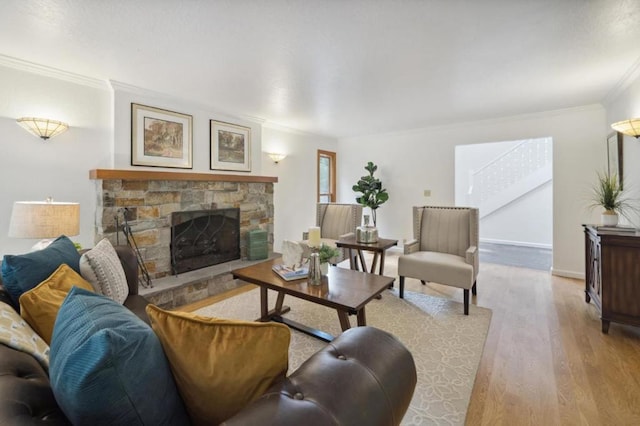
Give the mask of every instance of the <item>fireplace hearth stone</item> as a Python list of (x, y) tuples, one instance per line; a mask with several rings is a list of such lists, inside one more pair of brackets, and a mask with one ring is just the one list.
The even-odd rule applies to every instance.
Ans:
[[(173, 309), (211, 297), (248, 284), (238, 280), (234, 280), (231, 273), (232, 270), (255, 264), (265, 260), (252, 261), (240, 259), (207, 267), (177, 275), (173, 275), (153, 280), (153, 288), (146, 288), (140, 287), (139, 292), (150, 302), (164, 309)], [(268, 258), (281, 257), (277, 252)]]

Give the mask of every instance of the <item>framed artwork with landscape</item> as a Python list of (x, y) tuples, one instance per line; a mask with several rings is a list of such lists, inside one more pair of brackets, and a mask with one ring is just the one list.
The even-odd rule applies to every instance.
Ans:
[(131, 128), (132, 132), (131, 161), (132, 165), (191, 169), (193, 145), (192, 134), (192, 116), (184, 114), (148, 106), (131, 103)]
[(247, 127), (225, 122), (210, 120), (210, 169), (215, 170), (242, 171), (251, 172), (251, 128)]
[(607, 136), (608, 173), (611, 177), (614, 173), (617, 176), (619, 188), (622, 189), (623, 181), (623, 134), (619, 132), (613, 132)]

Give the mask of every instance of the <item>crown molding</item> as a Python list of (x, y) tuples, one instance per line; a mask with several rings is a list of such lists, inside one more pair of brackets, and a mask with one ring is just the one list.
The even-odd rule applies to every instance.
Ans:
[(195, 101), (183, 98), (177, 95), (173, 95), (144, 88), (115, 80), (102, 80), (47, 66), (0, 54), (0, 65), (10, 68), (31, 73), (103, 90), (124, 91), (139, 96), (158, 98), (166, 101), (183, 103), (207, 111), (227, 117), (261, 125), (272, 129), (295, 134), (336, 139), (334, 136), (308, 132), (265, 120), (265, 118), (241, 113), (226, 112), (214, 105)]
[(640, 77), (640, 56), (636, 61), (606, 95), (602, 100), (602, 104), (606, 106), (610, 106), (626, 89)]
[(451, 129), (458, 129), (468, 127), (495, 125), (511, 121), (536, 119), (552, 117), (569, 113), (575, 113), (579, 112), (601, 110), (604, 108), (602, 104), (591, 104), (575, 107), (537, 112), (508, 116), (498, 117), (481, 120), (470, 121), (420, 127), (411, 129), (372, 134), (351, 136), (347, 137), (339, 138), (340, 141), (346, 141), (358, 139), (363, 137), (384, 136), (402, 136), (422, 133), (426, 131), (430, 132), (445, 131)]
[(104, 90), (108, 90), (108, 85), (106, 81), (62, 70), (39, 64), (0, 54), (0, 66), (3, 66), (31, 73), (61, 80), (73, 83)]
[(337, 137), (327, 134), (316, 133), (289, 127), (285, 125), (271, 121), (266, 120), (263, 124), (263, 128), (267, 128), (273, 130), (304, 136), (332, 139), (337, 141), (338, 139)]
[(238, 113), (225, 112), (213, 105), (184, 98), (179, 96), (148, 89), (114, 80), (108, 80), (108, 83), (114, 92), (121, 91), (141, 97), (149, 97), (158, 99), (169, 102), (183, 104), (232, 119), (236, 119), (262, 125), (266, 121), (264, 118)]

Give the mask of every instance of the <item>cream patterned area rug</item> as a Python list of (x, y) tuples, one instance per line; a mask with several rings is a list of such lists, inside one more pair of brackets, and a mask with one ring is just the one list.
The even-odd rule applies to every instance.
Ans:
[[(402, 422), (403, 425), (463, 425), (473, 386), (491, 318), (491, 310), (471, 305), (469, 316), (463, 315), (463, 304), (447, 299), (405, 291), (405, 300), (398, 299), (397, 285), (395, 289), (384, 291), (382, 299), (371, 301), (366, 307), (367, 324), (390, 332), (406, 345), (413, 355), (417, 367), (418, 381), (411, 404)], [(292, 297), (287, 296), (284, 303), (292, 308), (285, 316), (305, 325), (313, 327), (337, 336), (341, 331), (335, 310)], [(253, 320), (260, 317), (258, 288), (194, 311), (198, 315), (232, 319)], [(325, 346), (324, 342), (293, 329), (289, 354), (289, 373), (293, 372), (310, 356)], [(269, 291), (270, 309), (275, 304), (276, 293)], [(351, 323), (355, 327), (355, 317), (350, 317)]]

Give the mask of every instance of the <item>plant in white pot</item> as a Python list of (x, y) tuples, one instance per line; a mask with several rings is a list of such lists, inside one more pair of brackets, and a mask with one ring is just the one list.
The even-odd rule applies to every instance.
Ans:
[(626, 196), (619, 183), (617, 175), (613, 174), (605, 174), (598, 173), (597, 184), (593, 187), (592, 202), (591, 207), (601, 207), (605, 210), (601, 214), (601, 225), (606, 226), (616, 226), (620, 215), (630, 220), (629, 215), (630, 212), (638, 212), (638, 209), (633, 200)]
[(342, 253), (336, 248), (323, 243), (319, 249), (318, 252), (320, 260), (320, 264), (322, 275), (327, 275), (330, 262), (331, 263), (335, 263), (337, 257)]

